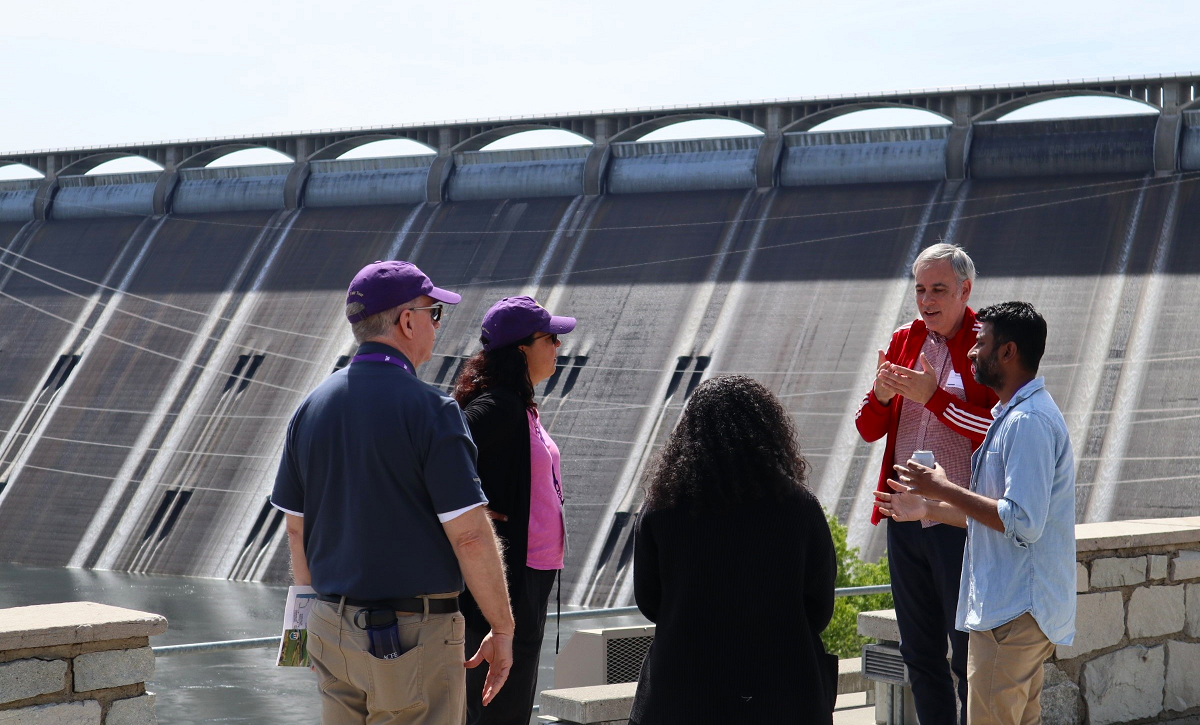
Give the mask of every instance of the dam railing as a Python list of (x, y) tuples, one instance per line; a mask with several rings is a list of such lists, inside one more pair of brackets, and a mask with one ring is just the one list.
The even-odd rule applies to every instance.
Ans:
[[(152, 647), (155, 657), (211, 652), (278, 647), (280, 636), (266, 637), (160, 646)], [(635, 606), (611, 608), (575, 610), (546, 615), (548, 620), (552, 618), (559, 622), (611, 618), (623, 616), (637, 615), (641, 611)], [(857, 596), (890, 593), (891, 589), (890, 584), (883, 584), (835, 589), (835, 597)]]

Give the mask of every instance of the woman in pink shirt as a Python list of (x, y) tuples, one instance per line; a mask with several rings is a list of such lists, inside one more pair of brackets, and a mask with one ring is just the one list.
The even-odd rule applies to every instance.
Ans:
[[(468, 725), (527, 725), (532, 710), (549, 596), (565, 557), (566, 537), (559, 450), (541, 424), (533, 388), (555, 372), (559, 336), (575, 329), (575, 318), (553, 316), (529, 296), (504, 298), (491, 307), (483, 319), (481, 341), (484, 349), (466, 361), (455, 383), (454, 396), (462, 407), (478, 450), (478, 471), (497, 535), (502, 540), (511, 603), (516, 624), (513, 646), (514, 663), (503, 689), (485, 709), (480, 701), (487, 664), (467, 671)], [(466, 649), (476, 648), (490, 629), (468, 590), (462, 597), (467, 627)]]

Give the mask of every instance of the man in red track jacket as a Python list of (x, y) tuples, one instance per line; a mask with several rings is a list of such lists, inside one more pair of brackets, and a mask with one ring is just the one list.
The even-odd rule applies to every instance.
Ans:
[[(888, 436), (878, 487), (890, 493), (886, 480), (893, 475), (892, 465), (906, 462), (916, 450), (931, 450), (953, 483), (969, 488), (972, 452), (983, 442), (997, 398), (992, 390), (975, 382), (967, 356), (979, 328), (973, 311), (967, 306), (975, 275), (974, 263), (960, 247), (938, 243), (922, 251), (913, 265), (916, 299), (920, 318), (896, 330), (886, 353), (880, 350), (878, 375), (855, 417), (860, 435), (869, 442)], [(927, 521), (900, 522), (889, 519), (887, 537), (892, 586), (901, 638), (900, 648), (912, 685), (917, 715), (922, 725), (965, 724), (967, 636), (954, 628), (966, 530)], [(947, 636), (952, 644), (951, 663), (947, 667)], [(873, 525), (882, 518), (877, 508), (872, 510)], [(958, 707), (956, 701), (952, 670), (957, 678)]]

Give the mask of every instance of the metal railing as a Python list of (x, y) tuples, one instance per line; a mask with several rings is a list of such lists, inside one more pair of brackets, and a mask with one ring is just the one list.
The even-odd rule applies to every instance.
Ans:
[(258, 140), (272, 140), (317, 135), (434, 128), (528, 121), (584, 119), (607, 116), (680, 111), (700, 111), (717, 108), (833, 102), (904, 96), (917, 96), (1035, 89), (1102, 84), (1129, 84), (1143, 82), (1191, 81), (1200, 73), (1192, 72), (1102, 77), (1007, 83), (859, 92), (836, 95), (816, 95), (733, 101), (629, 107), (584, 111), (550, 112), (512, 116), (500, 116), (302, 130), (185, 138), (152, 141), (0, 152), (0, 156), (8, 157), (71, 153), (81, 151), (100, 152), (112, 150), (208, 143), (233, 143)]
[[(280, 636), (267, 637), (174, 645), (156, 646), (151, 648), (157, 657), (185, 654), (279, 647)], [(637, 606), (579, 610), (548, 614), (547, 619), (555, 619), (559, 622), (609, 618), (641, 614)], [(891, 589), (890, 584), (853, 587), (835, 589), (835, 597), (857, 596), (889, 593)]]

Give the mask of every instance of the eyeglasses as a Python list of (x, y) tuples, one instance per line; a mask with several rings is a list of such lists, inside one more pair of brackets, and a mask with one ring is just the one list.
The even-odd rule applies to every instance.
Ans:
[[(424, 307), (404, 308), (412, 311), (429, 310), (432, 322), (439, 322), (442, 316), (444, 306), (440, 304)], [(394, 324), (398, 324), (400, 317), (398, 316)]]
[(553, 333), (544, 335), (532, 338), (535, 341), (548, 338), (553, 345), (557, 346), (559, 343), (558, 335)]

